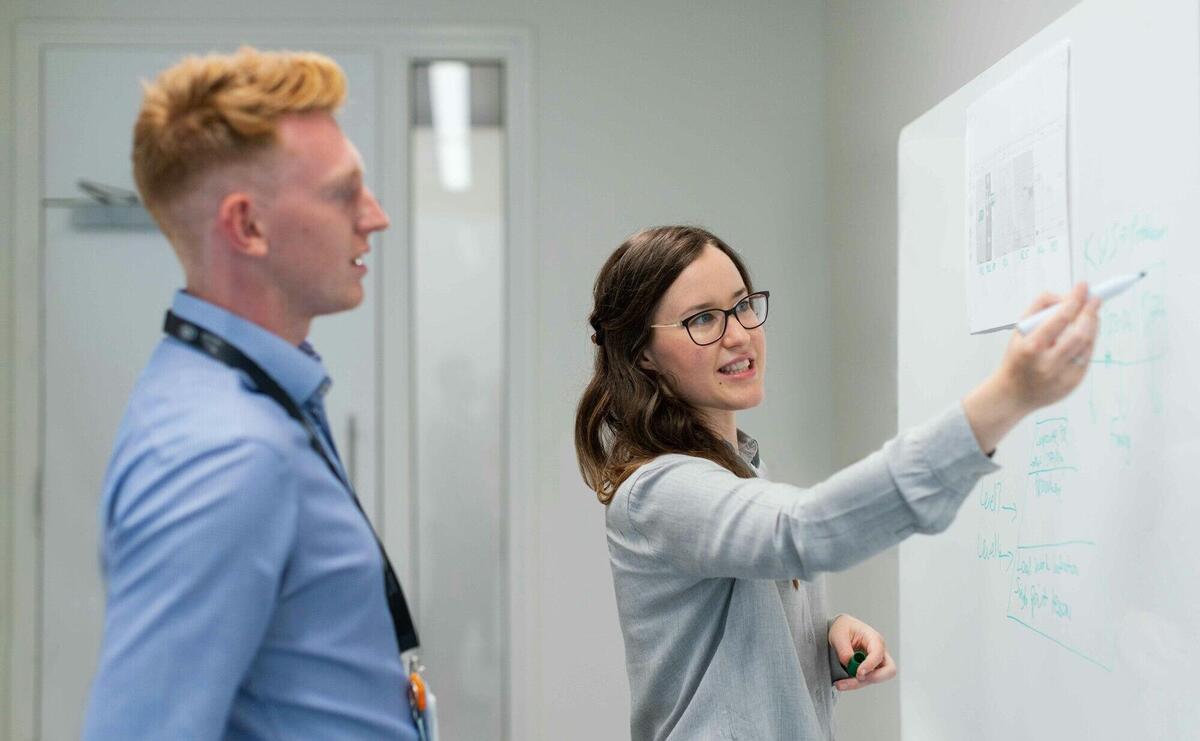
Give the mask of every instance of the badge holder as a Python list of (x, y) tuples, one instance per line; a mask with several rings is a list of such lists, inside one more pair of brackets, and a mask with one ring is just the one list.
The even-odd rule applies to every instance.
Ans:
[(411, 715), (417, 730), (419, 741), (438, 741), (437, 726), (436, 698), (429, 689), (421, 673), (426, 669), (420, 663), (419, 657), (414, 653), (407, 658), (409, 677), (408, 699)]

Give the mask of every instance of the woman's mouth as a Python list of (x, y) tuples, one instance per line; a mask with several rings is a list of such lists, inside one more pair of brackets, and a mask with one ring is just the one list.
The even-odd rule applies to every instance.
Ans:
[(753, 359), (749, 358), (744, 358), (728, 364), (719, 368), (718, 372), (724, 375), (737, 377), (746, 375), (752, 372), (754, 365)]

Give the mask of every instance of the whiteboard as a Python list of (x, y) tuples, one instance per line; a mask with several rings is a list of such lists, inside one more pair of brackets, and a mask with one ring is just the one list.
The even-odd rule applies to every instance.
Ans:
[(1179, 739), (1200, 737), (1200, 647), (1200, 552), (1192, 546), (1192, 528), (1200, 519), (1200, 488), (1194, 482), (1200, 457), (1200, 183), (1200, 17), (1196, 0), (1157, 0), (1151, 3), (1086, 0), (989, 70), (906, 127), (899, 139), (898, 423), (901, 429), (920, 423), (984, 379), (999, 364), (1009, 333), (969, 336), (965, 295), (965, 114), (970, 103), (1058, 43), (1070, 43), (1069, 156), (1070, 265), (1074, 279), (1094, 282), (1120, 273), (1149, 270), (1141, 284), (1103, 306), (1101, 333), (1088, 377), (1069, 398), (1028, 418), (1004, 440), (996, 456), (1003, 470), (982, 480), (966, 499), (953, 525), (942, 535), (909, 539), (900, 549), (902, 738), (913, 741), (976, 739)]

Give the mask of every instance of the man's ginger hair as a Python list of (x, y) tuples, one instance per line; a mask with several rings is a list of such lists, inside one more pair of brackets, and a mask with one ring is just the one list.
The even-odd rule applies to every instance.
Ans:
[(204, 175), (221, 166), (246, 160), (267, 151), (276, 140), (278, 123), (284, 115), (311, 112), (334, 112), (345, 97), (345, 76), (332, 59), (316, 53), (264, 52), (245, 46), (234, 54), (187, 58), (159, 74), (153, 83), (145, 83), (142, 105), (134, 129), (132, 158), (134, 177), (143, 202), (163, 227), (164, 210)]

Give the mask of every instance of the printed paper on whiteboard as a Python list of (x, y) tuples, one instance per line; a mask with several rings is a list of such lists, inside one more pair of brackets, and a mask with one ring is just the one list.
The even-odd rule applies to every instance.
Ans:
[(978, 99), (967, 110), (966, 154), (967, 160), (967, 292), (970, 333), (981, 333), (1011, 326), (1037, 295), (1046, 290), (1062, 292), (1071, 286), (1068, 204), (1068, 147), (1069, 45), (1064, 42)]

